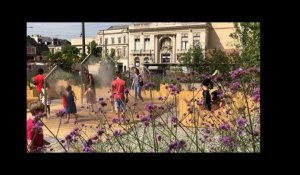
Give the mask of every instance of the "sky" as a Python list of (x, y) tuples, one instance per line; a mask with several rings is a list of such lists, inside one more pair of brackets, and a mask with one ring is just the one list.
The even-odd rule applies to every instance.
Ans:
[[(71, 41), (71, 38), (76, 38), (80, 37), (81, 32), (82, 28), (82, 23), (78, 22), (79, 23), (73, 22), (65, 23), (59, 22), (61, 23), (52, 23), (46, 22), (42, 23), (36, 22), (28, 22), (27, 25), (27, 35), (39, 35), (58, 38), (61, 39), (66, 39), (70, 41)], [(101, 30), (107, 29), (109, 27), (113, 25), (125, 25), (130, 23), (128, 22), (123, 22), (117, 23), (119, 22), (110, 23), (112, 22), (100, 23), (92, 23), (86, 22), (85, 25), (85, 36), (88, 37), (96, 36), (98, 31)]]

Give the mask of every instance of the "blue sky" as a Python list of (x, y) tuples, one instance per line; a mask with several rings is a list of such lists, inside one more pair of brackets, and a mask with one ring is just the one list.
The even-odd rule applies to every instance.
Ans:
[[(59, 23), (48, 23), (50, 22), (44, 23), (34, 22), (30, 22), (28, 23), (27, 24), (27, 35), (34, 35), (38, 34), (44, 36), (55, 37), (61, 39), (66, 39), (70, 41), (71, 41), (71, 38), (75, 38), (80, 37), (81, 31), (82, 26), (80, 22), (78, 23), (74, 22), (70, 23), (65, 23), (61, 22)], [(98, 31), (101, 30), (106, 29), (111, 26), (114, 25), (122, 25), (129, 24), (129, 22), (123, 22), (119, 23), (117, 22), (111, 23), (113, 22), (99, 23), (92, 23), (86, 22), (85, 25), (85, 33), (86, 37), (96, 36)]]

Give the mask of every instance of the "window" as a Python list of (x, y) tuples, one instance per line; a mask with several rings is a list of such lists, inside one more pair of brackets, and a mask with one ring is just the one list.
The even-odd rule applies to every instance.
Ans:
[(193, 39), (193, 44), (195, 47), (196, 44), (200, 44), (200, 36), (194, 36)]
[(135, 67), (139, 67), (140, 66), (140, 62), (139, 57), (135, 57), (134, 63)]
[(123, 47), (123, 55), (125, 58), (126, 54), (126, 47)]
[(123, 42), (125, 45), (126, 41), (126, 36), (124, 36), (123, 38)]
[(171, 60), (170, 54), (163, 54), (161, 55), (162, 57), (162, 63), (170, 63), (170, 59)]
[(135, 42), (134, 49), (135, 50), (140, 50), (140, 39), (138, 38), (136, 38), (134, 44)]
[(120, 57), (121, 55), (121, 48), (118, 48), (117, 51), (117, 56)]
[(114, 38), (115, 37), (111, 38), (111, 43), (114, 44)]
[(121, 37), (118, 37), (118, 44), (122, 43), (121, 42)]
[(150, 38), (145, 38), (144, 41), (144, 50), (149, 50), (150, 48)]
[(108, 38), (105, 38), (105, 45), (109, 44), (108, 43)]
[(186, 50), (187, 48), (188, 43), (188, 39), (187, 35), (183, 35), (181, 39), (181, 50)]
[(149, 57), (145, 57), (144, 60), (144, 64), (148, 64), (149, 62)]

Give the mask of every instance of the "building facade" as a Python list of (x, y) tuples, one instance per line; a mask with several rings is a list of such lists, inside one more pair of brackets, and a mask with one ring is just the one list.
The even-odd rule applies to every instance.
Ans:
[[(82, 39), (81, 37), (79, 38), (75, 38), (71, 39), (71, 45), (72, 45), (79, 49), (80, 53), (83, 53)], [(97, 37), (85, 37), (85, 51), (86, 55), (90, 54), (88, 52), (88, 47), (90, 47), (89, 43), (90, 44), (93, 41), (95, 41), (98, 45), (97, 41)]]
[(98, 42), (97, 42), (100, 47), (102, 47), (102, 55), (104, 58), (105, 53), (109, 55), (113, 52), (115, 52), (114, 57), (114, 59), (118, 61), (117, 62), (122, 64), (122, 68), (124, 72), (125, 71), (128, 70), (128, 66), (129, 62), (128, 58), (129, 52), (128, 51), (129, 38), (128, 25), (125, 25), (121, 26), (112, 26), (105, 30), (102, 30), (98, 32), (97, 38)]
[(195, 22), (191, 23), (183, 23), (173, 22), (161, 23), (139, 23), (133, 24), (129, 26), (129, 44), (130, 54), (129, 61), (130, 66), (138, 67), (143, 65), (145, 63), (179, 63), (178, 61), (179, 55), (187, 51), (189, 48), (198, 43), (205, 50), (207, 46), (208, 40), (208, 32), (209, 28), (208, 23)]
[[(204, 56), (209, 50), (216, 49), (220, 49), (226, 52), (230, 52), (235, 49), (235, 42), (229, 35), (235, 31), (234, 24), (229, 22), (158, 22), (146, 22), (142, 23), (132, 23), (128, 25), (120, 26), (112, 26), (105, 30), (100, 30), (98, 33), (96, 38), (90, 39), (86, 38), (86, 44), (93, 40), (102, 48), (103, 54), (111, 55), (113, 49), (115, 53), (115, 58), (118, 62), (123, 64), (124, 68), (133, 67), (138, 67), (143, 66), (144, 63), (179, 63), (178, 59), (181, 54), (186, 52), (196, 44), (200, 44), (203, 50)], [(81, 46), (82, 38), (77, 39), (72, 39), (72, 45)]]

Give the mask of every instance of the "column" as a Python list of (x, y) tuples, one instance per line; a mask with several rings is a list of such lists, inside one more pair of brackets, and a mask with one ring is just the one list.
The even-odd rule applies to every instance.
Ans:
[(176, 53), (175, 49), (176, 49), (175, 47), (176, 43), (176, 38), (175, 33), (172, 38), (173, 38), (172, 47), (172, 52), (173, 58), (171, 59), (173, 59), (172, 63), (176, 63), (176, 57), (175, 53)]
[(154, 35), (154, 58), (153, 59), (154, 63), (158, 63), (158, 45), (157, 47), (158, 43), (158, 39), (157, 35)]

